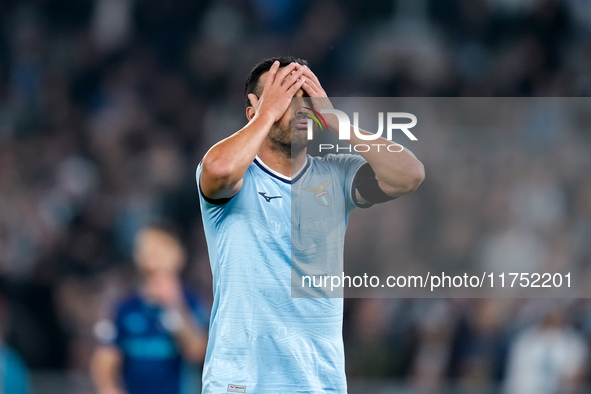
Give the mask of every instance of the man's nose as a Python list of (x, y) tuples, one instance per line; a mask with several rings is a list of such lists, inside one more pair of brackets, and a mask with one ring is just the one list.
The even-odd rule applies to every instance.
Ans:
[(294, 98), (301, 98), (305, 97), (305, 93), (303, 89), (301, 88), (299, 89), (298, 90), (294, 95)]

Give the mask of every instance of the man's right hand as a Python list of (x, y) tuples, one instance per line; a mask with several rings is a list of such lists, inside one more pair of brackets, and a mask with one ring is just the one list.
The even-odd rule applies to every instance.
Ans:
[(305, 79), (302, 75), (305, 71), (305, 67), (297, 63), (292, 63), (280, 70), (279, 69), (280, 64), (277, 60), (271, 67), (266, 77), (264, 88), (260, 98), (252, 93), (248, 95), (251, 104), (255, 110), (255, 114), (268, 115), (274, 123), (279, 120), (285, 113), (291, 104), (291, 100), (297, 91), (303, 86)]
[(291, 100), (307, 79), (304, 75), (305, 68), (299, 64), (293, 62), (280, 70), (280, 62), (275, 62), (270, 68), (268, 72), (259, 79), (259, 84), (263, 84), (263, 91), (259, 97), (250, 93), (248, 97), (251, 104), (247, 109), (247, 116), (249, 123), (243, 128), (229, 137), (217, 143), (208, 151), (203, 160), (200, 178), (200, 185), (203, 195), (207, 198), (214, 200), (220, 200), (230, 198), (237, 194), (242, 185), (242, 179), (247, 169), (252, 163), (274, 123), (280, 120), (289, 110)]

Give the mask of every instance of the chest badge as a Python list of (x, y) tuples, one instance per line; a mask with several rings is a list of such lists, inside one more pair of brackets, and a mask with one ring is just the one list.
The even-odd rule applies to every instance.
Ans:
[(302, 189), (308, 191), (315, 193), (315, 197), (318, 203), (323, 206), (329, 206), (332, 201), (329, 192), (325, 190), (332, 181), (332, 178), (327, 181), (323, 183), (318, 187), (310, 187)]

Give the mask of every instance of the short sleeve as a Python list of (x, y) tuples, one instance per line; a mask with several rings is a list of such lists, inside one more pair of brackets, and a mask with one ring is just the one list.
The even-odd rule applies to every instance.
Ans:
[(210, 197), (205, 196), (202, 190), (200, 182), (200, 176), (202, 171), (202, 167), (203, 161), (201, 161), (198, 166), (196, 170), (196, 181), (200, 199), (202, 205), (206, 203), (207, 204), (213, 206), (221, 206), (228, 202), (232, 200), (235, 196), (227, 198), (214, 199), (208, 198)]
[(112, 318), (103, 319), (94, 324), (93, 330), (95, 338), (98, 344), (106, 346), (118, 346), (120, 342), (121, 332), (121, 312), (118, 307), (114, 312)]
[(364, 204), (356, 201), (354, 191), (354, 187), (353, 183), (357, 172), (361, 166), (368, 162), (361, 156), (352, 154), (330, 154), (325, 156), (325, 160), (331, 163), (334, 171), (337, 171), (341, 180), (347, 203), (346, 207), (348, 212), (352, 210), (356, 207), (363, 207), (364, 205), (371, 206), (371, 204)]

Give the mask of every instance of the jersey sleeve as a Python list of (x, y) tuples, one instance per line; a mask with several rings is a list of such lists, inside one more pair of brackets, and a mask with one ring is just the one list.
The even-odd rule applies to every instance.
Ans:
[(200, 177), (202, 170), (202, 160), (198, 166), (196, 172), (196, 181), (200, 198), (201, 201), (213, 206), (222, 206), (233, 199), (236, 195), (228, 198), (212, 199), (204, 195), (201, 186), (200, 181)]
[(202, 169), (202, 163), (200, 163), (197, 168), (196, 173), (196, 181), (200, 205), (202, 214), (203, 224), (205, 227), (210, 226), (216, 229), (231, 212), (233, 207), (240, 198), (242, 190), (247, 182), (248, 169), (243, 179), (243, 185), (240, 191), (232, 197), (227, 199), (213, 200), (205, 196), (202, 191), (200, 181), (200, 177)]
[(96, 341), (99, 345), (110, 346), (119, 346), (121, 342), (122, 330), (122, 312), (119, 306), (114, 309), (114, 311), (111, 318), (103, 319), (95, 323), (93, 330)]
[(348, 212), (352, 210), (356, 207), (366, 208), (372, 206), (372, 204), (367, 204), (357, 201), (355, 197), (354, 186), (355, 188), (354, 181), (359, 168), (368, 162), (361, 155), (347, 154), (329, 154), (325, 159), (333, 163), (334, 168), (338, 173), (342, 184), (345, 197), (347, 203), (346, 208)]

